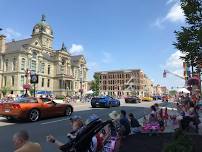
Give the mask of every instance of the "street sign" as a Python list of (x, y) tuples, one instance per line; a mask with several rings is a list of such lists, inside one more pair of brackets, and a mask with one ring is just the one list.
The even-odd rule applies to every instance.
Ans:
[(34, 74), (33, 75), (32, 73), (30, 82), (33, 84), (39, 83), (38, 82), (38, 75)]

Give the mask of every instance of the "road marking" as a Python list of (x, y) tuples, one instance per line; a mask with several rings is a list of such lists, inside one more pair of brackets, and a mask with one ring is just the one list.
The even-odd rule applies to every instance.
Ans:
[(42, 123), (39, 125), (45, 125), (58, 122), (63, 121), (69, 120), (67, 119), (61, 119), (59, 120), (51, 121)]

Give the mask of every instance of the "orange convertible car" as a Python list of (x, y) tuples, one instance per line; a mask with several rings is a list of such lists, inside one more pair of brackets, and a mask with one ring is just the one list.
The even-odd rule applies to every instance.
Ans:
[(8, 119), (12, 118), (21, 119), (26, 119), (33, 122), (38, 120), (41, 118), (66, 115), (66, 116), (70, 116), (73, 111), (73, 107), (69, 104), (61, 104), (57, 103), (52, 100), (48, 98), (38, 98), (28, 97), (26, 98), (16, 98), (16, 99), (12, 101), (6, 102), (5, 101), (0, 103), (0, 116), (6, 117)]

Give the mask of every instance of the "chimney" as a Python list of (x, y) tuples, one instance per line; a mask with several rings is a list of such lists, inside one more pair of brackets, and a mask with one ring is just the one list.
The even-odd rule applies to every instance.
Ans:
[(5, 52), (5, 48), (6, 36), (2, 35), (0, 35), (0, 53), (4, 53)]

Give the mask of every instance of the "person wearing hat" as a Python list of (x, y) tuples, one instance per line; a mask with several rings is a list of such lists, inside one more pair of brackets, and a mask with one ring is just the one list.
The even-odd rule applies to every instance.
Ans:
[(111, 135), (114, 137), (118, 135), (120, 135), (120, 130), (121, 126), (119, 120), (120, 122), (120, 113), (119, 113), (116, 111), (112, 111), (109, 115), (110, 119), (111, 117), (112, 122), (111, 131)]
[[(92, 137), (92, 140), (90, 146), (89, 152), (96, 152), (98, 147), (98, 134), (96, 134), (96, 135)], [(94, 115), (90, 115), (87, 119), (86, 118), (85, 125), (89, 125), (90, 123), (99, 119), (99, 118), (96, 114), (92, 114)]]
[(67, 134), (68, 140), (66, 144), (65, 144), (62, 142), (58, 140), (52, 135), (48, 135), (47, 138), (47, 142), (56, 144), (60, 150), (65, 151), (67, 150), (67, 147), (69, 147), (69, 144), (71, 141), (72, 140), (79, 134), (83, 127), (83, 122), (80, 116), (74, 116), (69, 119), (72, 126), (72, 130), (71, 132)]

